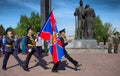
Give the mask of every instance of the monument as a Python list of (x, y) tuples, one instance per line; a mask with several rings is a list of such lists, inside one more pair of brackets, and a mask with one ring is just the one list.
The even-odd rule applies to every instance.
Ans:
[[(76, 8), (75, 12), (74, 13), (76, 25), (75, 40), (74, 38), (73, 42), (70, 43), (68, 47), (68, 50), (75, 52), (86, 52), (96, 51), (96, 47), (97, 48), (99, 48), (97, 45), (97, 41), (93, 39), (93, 36), (90, 37), (91, 34), (93, 34), (92, 29), (92, 23), (90, 23), (91, 19), (93, 21), (94, 16), (95, 18), (95, 12), (93, 15), (93, 11), (95, 10), (91, 9), (93, 10), (89, 10), (90, 8), (90, 6), (86, 5), (85, 9), (83, 6), (83, 2), (84, 1), (80, 0), (79, 5), (80, 3), (80, 6)], [(41, 0), (41, 25), (43, 25), (46, 20), (48, 16), (51, 11), (51, 0)], [(104, 48), (100, 49), (97, 49), (97, 52), (106, 52), (102, 49)], [(95, 49), (91, 49), (91, 48), (95, 48)], [(81, 49), (84, 48), (86, 49)], [(47, 47), (46, 45), (45, 47)], [(87, 51), (86, 50), (87, 47)]]
[(93, 21), (96, 15), (95, 14), (94, 10), (92, 8), (91, 9), (89, 5), (86, 5), (85, 8), (84, 16), (85, 18), (85, 26), (84, 24), (85, 28), (84, 27), (85, 31), (85, 39), (93, 39)]
[(93, 20), (95, 17), (95, 13), (93, 9), (89, 7), (91, 6), (87, 5), (86, 5), (84, 9), (83, 5), (83, 1), (81, 0), (80, 0), (79, 5), (80, 3), (80, 6), (76, 8), (76, 9), (74, 13), (75, 19), (75, 39), (93, 39), (93, 31), (92, 26), (93, 28), (92, 24), (93, 26)]
[(51, 11), (51, 0), (41, 0), (41, 25), (43, 25), (46, 20), (48, 16)]
[(84, 9), (83, 5), (83, 1), (81, 0), (80, 0), (79, 5), (80, 3), (80, 6), (76, 8), (75, 13), (74, 11), (75, 21), (75, 27), (76, 25), (75, 32), (75, 38), (73, 46), (73, 48), (97, 48), (97, 42), (94, 38), (93, 40), (93, 20), (95, 17), (95, 13), (93, 9), (89, 7), (91, 6), (87, 5), (86, 5)]
[(82, 52), (80, 53), (85, 52), (94, 53), (92, 52), (101, 53), (107, 53), (107, 50), (103, 48), (105, 47), (99, 46), (98, 47), (97, 41), (94, 39), (93, 34), (93, 21), (95, 17), (95, 13), (94, 10), (89, 6), (91, 5), (86, 5), (84, 8), (83, 4), (83, 0), (79, 0), (81, 1), (79, 2), (80, 6), (76, 8), (74, 13), (75, 19), (75, 38), (71, 38), (74, 40), (72, 42), (67, 45), (69, 46), (66, 46), (66, 48), (68, 51), (69, 52), (73, 52), (77, 53)]
[(79, 1), (80, 6), (76, 8), (75, 13), (74, 11), (75, 21), (75, 39), (80, 39), (84, 37), (84, 23), (85, 19), (84, 18), (84, 14), (85, 10), (83, 6), (83, 2), (84, 1), (80, 0), (80, 3)]

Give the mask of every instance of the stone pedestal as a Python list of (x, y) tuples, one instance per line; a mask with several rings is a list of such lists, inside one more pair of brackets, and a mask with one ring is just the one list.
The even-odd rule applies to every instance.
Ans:
[(97, 42), (96, 40), (88, 40), (82, 39), (80, 40), (74, 40), (73, 47), (74, 48), (86, 48), (84, 49), (91, 48), (98, 48), (97, 45), (98, 47)]
[(65, 47), (68, 48), (80, 49), (78, 48), (83, 49), (90, 49), (99, 48), (98, 44), (97, 46), (97, 41), (93, 39), (94, 40), (81, 39), (79, 40), (74, 40)]
[(107, 49), (106, 49), (102, 46), (97, 45), (97, 41), (93, 39), (94, 40), (88, 40), (83, 39), (79, 40), (74, 40), (66, 46), (66, 50), (70, 53), (80, 53), (78, 52), (83, 53), (87, 53), (85, 52), (90, 53), (107, 53)]

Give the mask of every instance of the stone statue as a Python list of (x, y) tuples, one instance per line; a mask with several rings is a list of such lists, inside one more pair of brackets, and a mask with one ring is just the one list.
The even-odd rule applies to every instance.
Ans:
[(96, 15), (95, 14), (94, 10), (92, 8), (91, 9), (89, 5), (86, 5), (85, 8), (84, 17), (85, 15), (85, 27), (84, 25), (85, 31), (84, 29), (85, 35), (85, 39), (93, 39), (93, 21)]
[(84, 1), (80, 0), (80, 3), (79, 1), (80, 6), (76, 8), (75, 13), (74, 11), (75, 21), (76, 24), (74, 25), (76, 26), (75, 29), (76, 33), (75, 31), (75, 39), (79, 39), (83, 38), (84, 32), (84, 20), (83, 16), (84, 14), (84, 10), (85, 10), (83, 6), (83, 2)]

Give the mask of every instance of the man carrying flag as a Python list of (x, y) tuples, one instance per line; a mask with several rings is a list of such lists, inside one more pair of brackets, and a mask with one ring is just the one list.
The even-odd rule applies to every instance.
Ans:
[(77, 68), (83, 64), (80, 64), (79, 66), (78, 62), (71, 57), (70, 56), (67, 52), (65, 48), (66, 45), (68, 45), (68, 42), (71, 42), (71, 40), (67, 40), (65, 36), (65, 32), (66, 34), (65, 29), (64, 29), (60, 31), (59, 30), (60, 35), (60, 39), (62, 43), (63, 51), (64, 49), (65, 58), (67, 58), (75, 67), (75, 71), (77, 71)]
[[(60, 38), (58, 37), (57, 36), (58, 30), (57, 29), (56, 22), (54, 18), (53, 12), (51, 12), (49, 16), (42, 29), (39, 35), (39, 36), (49, 43), (50, 45), (50, 53), (51, 53), (54, 64), (53, 69), (52, 67), (52, 72), (58, 72), (57, 68), (60, 62), (60, 61), (64, 55), (64, 52), (66, 56), (67, 55), (69, 54), (66, 54), (66, 50), (65, 52), (64, 49), (62, 48), (64, 48), (62, 43), (61, 42)], [(74, 63), (76, 64), (74, 64), (77, 69), (78, 62), (74, 60)]]
[[(58, 31), (56, 26), (56, 22), (54, 18), (53, 12), (51, 12), (47, 20), (42, 28), (41, 33), (40, 31), (39, 37), (40, 37), (46, 41), (50, 44), (50, 48), (49, 46), (50, 50), (49, 49), (51, 56), (52, 54), (52, 57), (54, 64), (58, 64), (60, 60), (61, 60), (64, 55), (64, 53), (61, 42), (59, 38), (57, 36)], [(54, 72), (56, 72), (56, 69), (51, 70)]]

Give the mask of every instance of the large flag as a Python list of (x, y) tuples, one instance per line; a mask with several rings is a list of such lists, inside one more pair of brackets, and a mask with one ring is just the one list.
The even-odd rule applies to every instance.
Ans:
[(50, 44), (49, 50), (51, 55), (52, 55), (53, 62), (56, 63), (61, 60), (64, 55), (64, 50), (63, 52), (62, 44), (59, 37), (57, 36), (58, 30), (56, 25), (56, 21), (54, 17), (53, 12), (51, 12), (47, 20), (42, 28), (42, 30), (40, 32), (39, 37), (41, 37), (42, 38)]

